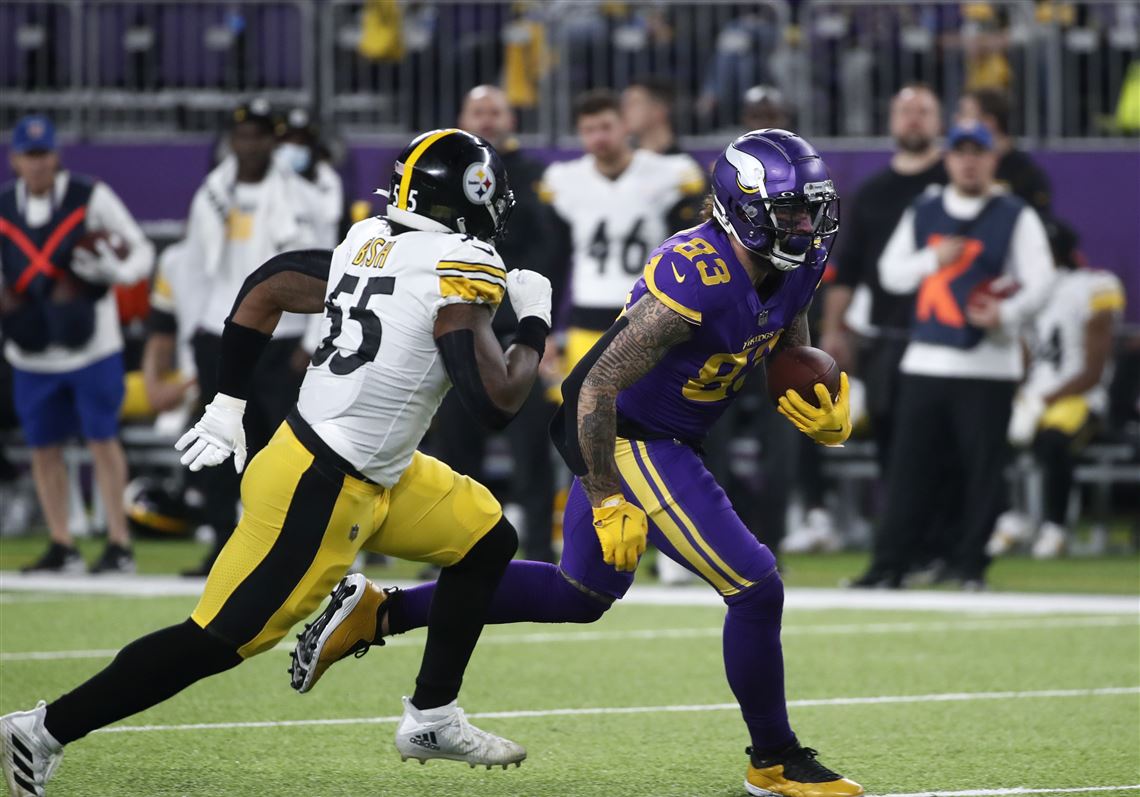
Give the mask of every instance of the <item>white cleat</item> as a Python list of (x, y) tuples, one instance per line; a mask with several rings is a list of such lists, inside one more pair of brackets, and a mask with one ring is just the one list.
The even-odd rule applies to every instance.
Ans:
[(999, 516), (994, 529), (986, 547), (986, 554), (992, 558), (1003, 555), (1028, 541), (1032, 531), (1029, 519), (1023, 514), (1013, 511), (1008, 511)]
[(1032, 556), (1036, 559), (1053, 559), (1061, 557), (1066, 553), (1068, 546), (1068, 536), (1064, 528), (1054, 523), (1046, 522), (1040, 528), (1039, 534), (1032, 547)]
[(46, 783), (52, 777), (62, 758), (63, 748), (45, 728), (46, 704), (41, 700), (33, 710), (13, 713), (0, 717), (0, 734), (3, 740), (3, 752), (2, 767), (10, 792), (15, 797), (44, 797)]
[(511, 741), (475, 727), (466, 719), (464, 711), (454, 701), (442, 707), (420, 711), (411, 702), (410, 698), (403, 697), (404, 713), (396, 732), (395, 744), (403, 762), (413, 758), (423, 764), (430, 759), (443, 759), (467, 762), (471, 768), (484, 764), (488, 769), (497, 765), (505, 769), (511, 764), (519, 767), (527, 754), (525, 748)]

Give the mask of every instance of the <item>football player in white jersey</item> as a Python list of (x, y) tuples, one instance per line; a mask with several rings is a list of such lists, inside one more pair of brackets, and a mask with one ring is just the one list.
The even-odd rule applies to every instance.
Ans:
[[(1036, 558), (1053, 558), (1065, 553), (1069, 540), (1066, 524), (1076, 456), (1089, 439), (1108, 408), (1107, 384), (1111, 377), (1111, 351), (1114, 332), (1126, 302), (1121, 280), (1110, 272), (1080, 267), (1075, 233), (1063, 222), (1049, 222), (1050, 241), (1058, 269), (1048, 302), (1035, 317), (1030, 338), (1030, 360), (1027, 377), (1016, 398), (1010, 425), (1010, 440), (1016, 445), (1031, 446), (1044, 474), (1045, 517), (1031, 550)], [(1029, 525), (1003, 516), (988, 544), (989, 555), (1001, 555), (1030, 535)]]
[[(482, 628), (487, 607), (517, 543), (517, 535), (487, 488), (415, 449), (451, 384), (475, 417), (498, 428), (509, 422), (531, 390), (550, 325), (550, 283), (536, 272), (506, 270), (494, 247), (515, 202), (497, 152), (481, 138), (458, 130), (437, 130), (415, 139), (396, 161), (386, 215), (359, 222), (333, 253), (314, 250), (277, 255), (246, 280), (226, 326), (219, 372), (220, 391), (197, 425), (177, 443), (191, 470), (220, 465), (231, 456), (239, 473), (245, 458), (242, 418), (250, 374), (283, 312), (325, 312), (323, 339), (306, 374), (297, 407), (243, 476), (241, 521), (209, 574), (202, 598), (189, 619), (125, 646), (106, 669), (55, 702), (0, 718), (4, 771), (13, 795), (41, 797), (66, 745), (92, 731), (163, 701), (200, 679), (226, 670), (277, 644), (294, 624), (311, 614), (333, 586), (332, 606), (346, 613), (362, 605), (371, 624), (383, 620), (387, 596), (358, 576), (342, 579), (361, 548), (442, 567), (421, 669), (395, 735), (401, 758), (457, 760), (485, 766), (518, 764), (527, 756), (522, 746), (471, 726), (455, 703), (464, 671)], [(329, 663), (304, 655), (321, 647), (324, 623), (308, 626), (292, 670), (298, 688)], [(514, 343), (504, 352), (491, 329), (491, 316), (507, 292), (520, 319)]]
[(650, 250), (660, 241), (693, 221), (679, 218), (703, 199), (705, 179), (697, 163), (688, 154), (663, 154), (631, 147), (628, 127), (622, 119), (620, 98), (609, 90), (593, 90), (578, 97), (574, 110), (578, 135), (585, 154), (578, 159), (552, 164), (544, 175), (541, 194), (568, 228), (572, 257), (571, 287), (572, 306), (565, 348), (564, 370), (568, 372), (612, 324), (641, 273)]

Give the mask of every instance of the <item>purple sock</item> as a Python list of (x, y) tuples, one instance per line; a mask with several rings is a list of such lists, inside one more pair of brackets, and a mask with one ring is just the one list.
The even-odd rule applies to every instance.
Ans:
[[(519, 560), (510, 562), (493, 598), (486, 620), (487, 624), (500, 624), (520, 622), (555, 623), (589, 623), (599, 619), (608, 606), (582, 592), (563, 577), (558, 567), (547, 563)], [(432, 582), (399, 592), (399, 600), (394, 601), (389, 613), (390, 633), (401, 633), (426, 626), (436, 583)]]
[(763, 582), (728, 600), (728, 606), (723, 635), (723, 651), (726, 674), (731, 688), (738, 701), (755, 750), (760, 753), (777, 751), (795, 742), (796, 737), (789, 724), (784, 691), (784, 673), (780, 636), (783, 599), (783, 586), (778, 574), (774, 573)]

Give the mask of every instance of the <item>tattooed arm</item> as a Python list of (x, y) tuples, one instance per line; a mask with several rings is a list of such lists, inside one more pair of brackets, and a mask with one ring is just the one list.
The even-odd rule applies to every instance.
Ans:
[(616, 400), (619, 392), (639, 380), (657, 364), (669, 349), (691, 337), (693, 326), (680, 315), (666, 307), (648, 293), (626, 312), (627, 325), (615, 336), (586, 375), (578, 399), (577, 413), (579, 445), (589, 472), (580, 480), (593, 506), (598, 506), (605, 498), (621, 491), (621, 484), (614, 454), (616, 438)]
[(785, 330), (774, 348), (774, 353), (784, 349), (799, 346), (811, 346), (811, 339), (807, 316), (810, 305), (802, 310)]

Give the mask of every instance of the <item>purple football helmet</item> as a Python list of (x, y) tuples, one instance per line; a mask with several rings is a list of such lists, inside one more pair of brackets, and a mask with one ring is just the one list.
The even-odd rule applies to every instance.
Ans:
[(837, 233), (839, 225), (839, 199), (822, 158), (806, 140), (783, 129), (762, 129), (752, 131), (734, 140), (717, 159), (712, 169), (713, 215), (726, 231), (748, 249), (770, 260), (775, 267), (785, 271), (795, 269), (804, 262), (810, 249), (821, 245)]

